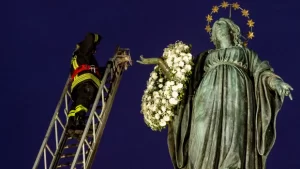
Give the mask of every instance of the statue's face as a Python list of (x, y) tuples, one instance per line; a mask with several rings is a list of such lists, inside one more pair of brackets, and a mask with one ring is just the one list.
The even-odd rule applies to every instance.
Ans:
[(215, 27), (214, 31), (216, 31), (215, 34), (218, 41), (221, 41), (225, 39), (223, 38), (229, 38), (230, 41), (230, 28), (226, 22), (222, 20), (219, 20), (214, 23), (215, 24), (214, 27)]

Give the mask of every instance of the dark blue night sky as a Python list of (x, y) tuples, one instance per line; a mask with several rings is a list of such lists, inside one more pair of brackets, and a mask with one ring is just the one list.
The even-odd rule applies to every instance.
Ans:
[[(167, 45), (176, 41), (180, 40), (193, 45), (192, 53), (196, 54), (213, 47), (204, 28), (206, 24), (205, 16), (211, 12), (211, 6), (221, 4), (220, 0), (205, 1), (193, 0), (182, 1), (176, 0), (154, 0), (150, 1), (138, 0), (115, 0), (103, 1), (89, 0), (85, 1), (73, 0), (47, 0), (43, 1), (33, 0), (23, 1), (15, 0), (6, 3), (4, 19), (3, 25), (1, 50), (2, 54), (2, 82), (0, 86), (2, 90), (1, 99), (2, 158), (1, 169), (28, 169), (32, 167), (68, 75), (71, 55), (77, 42), (81, 40), (87, 32), (96, 32), (102, 35), (103, 39), (98, 49), (96, 56), (100, 65), (105, 65), (107, 59), (113, 55), (116, 45), (131, 49), (131, 56), (135, 63), (125, 73), (122, 79), (93, 167), (97, 169), (168, 169), (172, 168), (167, 146), (167, 135), (166, 130), (162, 132), (154, 132), (145, 125), (140, 110), (141, 97), (146, 86), (146, 82), (153, 67), (140, 65), (135, 62), (142, 53), (146, 57), (160, 56)], [(300, 139), (299, 125), (300, 113), (299, 100), (300, 94), (299, 71), (300, 53), (299, 49), (300, 29), (299, 14), (299, 2), (295, 0), (244, 0), (239, 2), (241, 6), (248, 9), (251, 17), (255, 22), (255, 38), (249, 43), (249, 47), (256, 51), (262, 60), (269, 60), (275, 71), (279, 75), (294, 88), (292, 102), (287, 97), (277, 120), (277, 141), (268, 159), (267, 169), (299, 169)], [(246, 31), (246, 19), (242, 18), (239, 12), (232, 12), (232, 18), (241, 27), (242, 31)], [(228, 12), (219, 13), (226, 17)]]

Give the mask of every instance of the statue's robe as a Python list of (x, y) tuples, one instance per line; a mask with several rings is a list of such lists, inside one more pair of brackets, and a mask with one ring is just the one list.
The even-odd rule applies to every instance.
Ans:
[(175, 169), (265, 169), (266, 165), (266, 159), (270, 151), (274, 144), (276, 136), (276, 116), (281, 107), (283, 100), (278, 94), (271, 89), (269, 84), (272, 79), (281, 78), (274, 74), (272, 69), (268, 62), (259, 60), (257, 54), (248, 48), (238, 47), (231, 48), (212, 50), (204, 52), (197, 56), (194, 60), (193, 72), (185, 97), (177, 107), (176, 115), (173, 122), (168, 126), (168, 143), (171, 159)]

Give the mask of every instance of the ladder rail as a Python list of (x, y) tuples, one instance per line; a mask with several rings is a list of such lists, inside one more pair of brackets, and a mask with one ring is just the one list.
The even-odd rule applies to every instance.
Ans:
[(50, 169), (55, 168), (56, 168), (59, 162), (61, 154), (62, 154), (62, 152), (67, 140), (66, 130), (64, 130), (62, 134), (62, 136), (59, 142), (59, 145), (54, 155), (49, 167)]
[[(58, 164), (63, 151), (68, 138), (68, 135), (67, 137), (65, 126), (62, 126), (63, 130), (60, 137), (59, 141), (56, 145), (56, 150), (54, 154), (51, 156), (53, 156), (49, 167), (51, 169), (55, 167), (56, 168)], [(71, 98), (71, 96), (68, 91), (68, 89), (64, 96), (65, 98), (65, 107), (64, 112), (67, 118), (68, 106), (68, 98), (72, 99)], [(56, 134), (55, 138), (57, 139), (58, 138), (57, 134), (57, 126), (55, 129), (56, 131), (55, 135)], [(58, 121), (60, 119), (57, 114)], [(70, 78), (69, 76), (69, 80), (70, 82)], [(67, 122), (68, 124), (68, 121)]]
[(87, 168), (89, 169), (91, 168), (95, 157), (98, 150), (105, 127), (114, 101), (116, 93), (117, 93), (118, 87), (120, 83), (122, 76), (123, 71), (118, 72), (117, 70), (114, 75), (116, 79), (115, 80), (111, 87), (112, 90), (111, 90), (109, 94), (111, 94), (108, 99), (105, 106), (105, 110), (101, 113), (102, 115), (102, 127), (100, 127), (97, 129), (95, 141), (96, 139), (96, 141), (92, 146), (93, 151), (89, 153), (86, 162), (87, 160)]
[[(59, 101), (56, 107), (55, 112), (52, 118), (48, 128), (45, 136), (39, 151), (36, 159), (33, 166), (33, 169), (36, 169), (38, 167), (40, 160), (43, 155), (43, 152), (45, 155), (46, 147), (47, 143), (50, 136), (58, 114), (64, 99), (66, 93), (67, 93), (69, 85), (70, 80), (70, 76), (69, 76), (65, 85)], [(44, 158), (46, 159), (46, 157), (44, 154)]]
[[(86, 125), (85, 129), (82, 135), (82, 139), (81, 139), (79, 144), (75, 155), (71, 166), (71, 169), (74, 169), (76, 165), (76, 163), (83, 145), (88, 132), (91, 124), (94, 113), (98, 105), (100, 98), (101, 94), (102, 96), (102, 91), (104, 87), (105, 83), (107, 79), (107, 77), (111, 70), (111, 63), (107, 64), (106, 70), (101, 83), (95, 99), (92, 109), (87, 122)], [(99, 125), (102, 125), (101, 122), (100, 120)], [(95, 150), (90, 150), (93, 151)]]

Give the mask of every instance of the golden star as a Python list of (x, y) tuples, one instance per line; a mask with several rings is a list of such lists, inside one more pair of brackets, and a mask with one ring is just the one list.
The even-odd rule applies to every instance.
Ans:
[(251, 28), (254, 27), (255, 22), (251, 19), (247, 21), (247, 25)]
[(249, 11), (244, 9), (242, 11), (242, 16), (249, 17)]
[(245, 41), (243, 43), (244, 47), (247, 47), (248, 43), (249, 42)]
[(229, 6), (228, 2), (224, 1), (223, 1), (221, 5), (222, 8), (227, 8)]
[(210, 33), (211, 32), (211, 28), (210, 25), (206, 25), (205, 29), (206, 31), (206, 32)]
[(248, 37), (247, 35), (248, 39), (253, 39), (254, 37), (254, 32), (250, 31), (248, 33)]
[(212, 17), (209, 13), (206, 17), (206, 21), (209, 23), (214, 19)]
[(236, 2), (232, 4), (233, 9), (235, 10), (239, 9), (240, 5)]
[(212, 13), (218, 13), (219, 7), (217, 6), (213, 6), (212, 11)]

